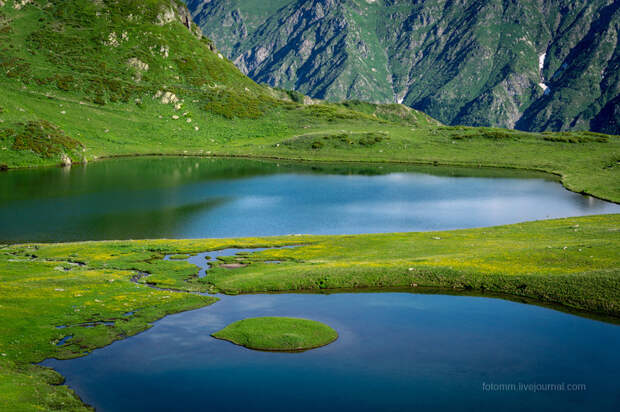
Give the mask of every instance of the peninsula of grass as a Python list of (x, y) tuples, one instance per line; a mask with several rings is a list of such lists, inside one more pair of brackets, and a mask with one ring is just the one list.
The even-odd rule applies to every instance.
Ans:
[(174, 255), (170, 255), (169, 258), (171, 260), (185, 260), (191, 257), (189, 254), (172, 254)]
[(330, 344), (338, 338), (337, 332), (329, 326), (317, 321), (305, 319), (281, 317), (261, 317), (246, 319), (234, 322), (223, 329), (211, 335), (218, 339), (229, 341), (235, 344), (251, 349), (267, 351), (275, 351), (298, 352), (316, 348)]

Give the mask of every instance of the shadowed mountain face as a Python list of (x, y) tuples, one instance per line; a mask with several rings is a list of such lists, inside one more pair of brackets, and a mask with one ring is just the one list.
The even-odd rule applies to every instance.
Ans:
[(620, 54), (618, 39), (620, 20), (620, 2), (612, 0), (526, 0), (520, 1), (498, 0), (405, 0), (185, 0), (195, 21), (226, 55), (245, 73), (257, 81), (280, 87), (296, 89), (313, 97), (334, 100), (357, 98), (379, 102), (401, 102), (423, 111), (445, 123), (481, 126), (499, 126), (533, 131), (552, 130), (590, 129), (610, 133), (620, 133), (620, 110), (617, 103), (620, 90)]

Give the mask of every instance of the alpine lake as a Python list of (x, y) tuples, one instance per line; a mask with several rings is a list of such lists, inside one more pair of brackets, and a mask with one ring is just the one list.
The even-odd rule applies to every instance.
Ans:
[[(620, 328), (615, 324), (509, 299), (434, 291), (391, 290), (387, 291), (275, 294), (224, 296), (212, 306), (164, 317), (148, 331), (97, 350), (85, 357), (61, 361), (50, 359), (42, 363), (61, 373), (84, 401), (101, 411), (158, 410), (267, 410), (481, 410), (615, 410), (619, 409)], [(0, 177), (0, 240), (4, 242), (56, 242), (111, 239), (236, 237), (294, 234), (345, 234), (424, 231), (480, 227), (562, 217), (620, 212), (618, 205), (567, 191), (552, 175), (501, 169), (373, 164), (313, 164), (235, 159), (176, 157), (108, 160), (75, 167), (11, 171)], [(240, 319), (262, 316), (286, 316), (317, 320), (333, 327), (340, 334), (335, 342), (313, 350), (291, 353), (254, 351), (213, 338), (211, 334)], [(188, 258), (208, 276), (208, 263), (202, 255)]]

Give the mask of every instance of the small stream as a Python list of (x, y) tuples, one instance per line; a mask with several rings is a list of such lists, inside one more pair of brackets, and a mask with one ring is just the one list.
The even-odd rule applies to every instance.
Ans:
[[(201, 278), (205, 277), (208, 270), (214, 262), (218, 261), (218, 258), (227, 257), (243, 254), (252, 253), (275, 249), (293, 248), (297, 246), (281, 246), (283, 247), (261, 248), (248, 248), (244, 249), (240, 248), (232, 248), (217, 250), (195, 254), (186, 259), (173, 259), (176, 260), (184, 260), (199, 267), (200, 269), (197, 276)], [(166, 255), (163, 260), (172, 260), (173, 255)], [(281, 263), (278, 261), (267, 261), (263, 263), (270, 263), (274, 264)], [(234, 269), (234, 267), (230, 267), (229, 268)]]

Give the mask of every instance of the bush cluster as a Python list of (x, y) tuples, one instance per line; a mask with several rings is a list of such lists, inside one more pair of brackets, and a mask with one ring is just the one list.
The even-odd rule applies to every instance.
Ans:
[(316, 150), (321, 149), (327, 146), (337, 148), (352, 147), (356, 146), (369, 147), (388, 139), (390, 138), (384, 133), (373, 133), (375, 132), (356, 134), (350, 134), (342, 132), (344, 133), (317, 135), (300, 136), (283, 142), (286, 146), (300, 146), (309, 145), (311, 149)]
[(62, 153), (70, 153), (82, 148), (84, 146), (78, 141), (68, 136), (58, 127), (47, 121), (41, 120), (28, 122), (17, 132), (11, 129), (5, 133), (10, 133), (14, 136), (14, 140), (12, 150), (30, 151), (44, 158), (50, 158), (58, 155)]
[(228, 119), (241, 118), (248, 118), (253, 119), (258, 118), (264, 114), (267, 110), (275, 105), (276, 101), (266, 96), (255, 96), (244, 94), (240, 94), (224, 89), (217, 89), (217, 90), (205, 92), (203, 99), (207, 100), (202, 106), (205, 111), (224, 117)]
[(604, 143), (608, 142), (609, 137), (605, 135), (591, 132), (583, 132), (580, 134), (573, 132), (561, 132), (551, 134), (543, 133), (543, 140), (552, 142), (569, 143)]

